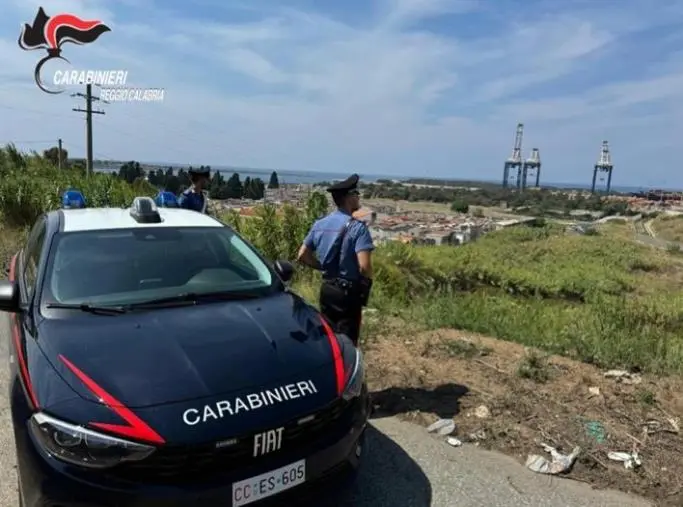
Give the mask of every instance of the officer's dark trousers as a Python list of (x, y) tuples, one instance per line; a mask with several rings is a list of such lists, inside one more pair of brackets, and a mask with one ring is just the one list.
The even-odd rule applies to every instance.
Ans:
[(344, 289), (340, 287), (334, 281), (323, 281), (320, 291), (320, 308), (323, 315), (330, 324), (335, 332), (347, 335), (357, 347), (359, 341), (362, 313), (362, 307), (357, 291), (350, 289)]

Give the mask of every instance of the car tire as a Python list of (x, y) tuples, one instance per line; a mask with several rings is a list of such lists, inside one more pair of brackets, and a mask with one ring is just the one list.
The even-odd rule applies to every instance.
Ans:
[(17, 492), (19, 503), (19, 507), (24, 507), (23, 496), (21, 485), (19, 478), (18, 476), (17, 479)]
[(364, 432), (359, 441), (360, 448), (361, 450), (361, 454), (356, 456), (348, 461), (347, 469), (344, 473), (344, 482), (351, 486), (356, 481), (360, 471), (363, 460), (363, 456), (367, 453), (367, 444), (368, 440), (365, 435)]
[(345, 482), (348, 487), (352, 486), (357, 480), (360, 473), (360, 466), (356, 466), (350, 465), (345, 475)]

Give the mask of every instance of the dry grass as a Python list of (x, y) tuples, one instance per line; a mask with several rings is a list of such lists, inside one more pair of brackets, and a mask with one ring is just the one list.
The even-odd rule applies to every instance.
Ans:
[(636, 232), (633, 222), (627, 221), (618, 221), (614, 220), (600, 225), (599, 230), (602, 234), (628, 241), (632, 241)]
[(667, 215), (663, 215), (653, 220), (652, 227), (658, 237), (667, 241), (683, 243), (683, 216)]

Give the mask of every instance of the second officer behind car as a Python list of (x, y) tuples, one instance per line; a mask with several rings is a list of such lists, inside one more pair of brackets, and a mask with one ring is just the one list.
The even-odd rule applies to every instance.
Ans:
[(178, 203), (179, 208), (189, 209), (203, 213), (207, 213), (207, 208), (208, 200), (204, 190), (208, 185), (210, 177), (210, 169), (203, 167), (197, 168), (190, 168), (188, 172), (190, 179), (192, 185), (179, 196)]
[(320, 291), (320, 308), (323, 315), (330, 323), (336, 332), (345, 334), (357, 345), (359, 340), (362, 312), (362, 308), (367, 305), (372, 284), (372, 267), (371, 256), (374, 246), (369, 230), (364, 223), (353, 218), (353, 213), (360, 208), (358, 185), (359, 176), (355, 174), (344, 180), (326, 189), (331, 193), (337, 209), (314, 223), (298, 253), (298, 261), (314, 269), (322, 271), (323, 281)]

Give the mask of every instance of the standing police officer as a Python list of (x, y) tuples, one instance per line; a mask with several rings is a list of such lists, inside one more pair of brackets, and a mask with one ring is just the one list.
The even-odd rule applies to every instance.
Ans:
[(328, 188), (337, 207), (333, 212), (314, 223), (298, 253), (298, 261), (314, 269), (322, 271), (323, 281), (320, 291), (320, 304), (321, 312), (336, 332), (346, 334), (357, 346), (359, 339), (362, 309), (367, 304), (372, 284), (372, 269), (371, 256), (374, 246), (369, 230), (363, 222), (354, 219), (352, 214), (360, 208), (358, 185), (359, 176), (356, 174)]
[(210, 177), (210, 170), (203, 167), (201, 168), (191, 168), (188, 170), (191, 183), (191, 186), (181, 194), (178, 200), (178, 205), (180, 208), (189, 209), (202, 213), (206, 213), (208, 201), (206, 196), (204, 190), (208, 185)]

